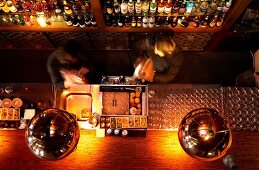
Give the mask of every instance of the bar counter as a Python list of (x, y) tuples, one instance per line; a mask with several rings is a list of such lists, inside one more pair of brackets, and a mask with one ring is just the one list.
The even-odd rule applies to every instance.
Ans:
[[(76, 150), (67, 157), (61, 160), (55, 161), (47, 161), (34, 156), (27, 146), (25, 140), (24, 130), (0, 130), (0, 170), (13, 169), (42, 169), (46, 170), (61, 169), (117, 169), (178, 169), (205, 169), (203, 170), (214, 169), (227, 170), (228, 168), (224, 166), (222, 157), (214, 161), (204, 161), (193, 158), (186, 154), (181, 147), (178, 141), (177, 135), (177, 131), (159, 130), (147, 130), (147, 138), (141, 137), (114, 137), (96, 138), (94, 130), (81, 130), (80, 132), (81, 136)], [(238, 170), (252, 170), (259, 169), (259, 144), (258, 146), (259, 137), (258, 132), (234, 132), (232, 145), (225, 156), (229, 154), (234, 155), (237, 159)]]

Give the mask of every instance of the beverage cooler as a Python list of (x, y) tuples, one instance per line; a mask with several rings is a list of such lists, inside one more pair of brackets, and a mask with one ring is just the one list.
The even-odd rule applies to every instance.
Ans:
[(75, 115), (78, 121), (79, 125), (82, 129), (94, 129), (99, 132), (98, 136), (146, 136), (147, 123), (148, 119), (148, 87), (140, 82), (132, 80), (132, 77), (116, 76), (104, 76), (101, 83), (97, 85), (84, 85), (74, 86), (67, 90), (63, 91), (60, 102), (60, 108), (65, 110)]

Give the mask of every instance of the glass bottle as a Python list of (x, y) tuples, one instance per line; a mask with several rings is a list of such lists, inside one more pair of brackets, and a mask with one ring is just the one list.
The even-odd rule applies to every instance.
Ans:
[(160, 27), (162, 23), (163, 22), (161, 17), (159, 15), (156, 19), (155, 24), (156, 27)]
[(179, 11), (178, 9), (179, 14), (184, 14), (186, 11), (186, 5), (185, 1), (181, 3), (179, 7)]
[(113, 3), (114, 8), (114, 12), (117, 14), (121, 13), (120, 12), (120, 5), (117, 0), (114, 0), (114, 5)]
[(156, 0), (152, 0), (150, 3), (150, 13), (151, 15), (156, 13), (157, 5)]
[[(20, 12), (18, 13), (23, 12), (23, 8), (21, 0), (16, 0), (16, 2), (15, 6), (17, 10), (17, 12)], [(0, 4), (1, 2), (3, 0), (0, 0)], [(0, 7), (1, 9), (1, 5)], [(36, 3), (37, 3), (37, 2), (36, 1)], [(40, 2), (40, 4), (41, 4), (41, 3)]]
[(164, 26), (168, 26), (169, 24), (169, 17), (167, 16), (164, 22)]
[(199, 25), (199, 17), (198, 16), (194, 16), (193, 18), (192, 16), (192, 22), (191, 20), (190, 25), (194, 27), (198, 27)]
[(218, 0), (217, 5), (217, 11), (219, 12), (223, 11), (223, 7), (225, 3), (225, 0)]
[(89, 13), (84, 13), (84, 20), (87, 27), (90, 27), (91, 26), (91, 22)]
[(164, 4), (163, 0), (160, 0), (157, 5), (157, 9), (158, 7), (157, 11), (159, 14), (163, 14), (164, 10), (164, 8), (165, 4)]
[(142, 2), (140, 0), (137, 0), (136, 4), (135, 2), (135, 11), (136, 15), (141, 15), (142, 9)]
[(150, 28), (154, 27), (155, 21), (155, 17), (154, 16), (150, 16), (149, 19), (149, 26)]
[(73, 24), (71, 18), (71, 16), (67, 14), (64, 14), (64, 19), (66, 23), (68, 26), (72, 26)]
[(137, 27), (142, 27), (142, 19), (140, 15), (137, 20)]
[(175, 0), (173, 3), (172, 12), (174, 13), (178, 13), (179, 8), (179, 4), (181, 4), (177, 1), (179, 0)]
[(117, 15), (116, 17), (114, 13), (112, 16), (112, 25), (115, 27), (119, 26), (118, 25), (118, 20)]
[(148, 26), (148, 24), (149, 18), (147, 16), (144, 16), (142, 20), (143, 26), (145, 28), (149, 27)]
[(183, 27), (185, 28), (188, 27), (189, 24), (186, 17), (184, 16), (183, 16), (179, 19), (178, 20), (178, 24)]
[(125, 17), (125, 21), (124, 22), (126, 27), (130, 27), (131, 25), (131, 21), (129, 15), (126, 15)]
[(118, 25), (119, 27), (123, 27), (124, 23), (124, 16), (119, 16), (118, 21)]
[(123, 0), (121, 4), (121, 13), (124, 15), (126, 15), (128, 11), (128, 4)]
[(189, 1), (187, 1), (186, 4), (186, 13), (190, 14), (192, 11), (194, 7), (195, 3), (191, 0)]
[(78, 19), (78, 15), (77, 14), (73, 14), (72, 16), (71, 14), (72, 20), (72, 22), (74, 27), (78, 27), (79, 25)]
[(225, 3), (225, 4), (223, 8), (223, 12), (226, 13), (228, 12), (231, 6), (232, 2), (232, 0), (226, 0)]
[(106, 15), (106, 17), (105, 21), (107, 26), (112, 26), (112, 16), (110, 15)]
[(129, 0), (128, 5), (128, 12), (133, 15), (134, 15), (134, 9), (135, 11), (134, 6), (134, 2), (131, 0)]
[(224, 21), (225, 15), (223, 12), (223, 15), (220, 17), (218, 19), (216, 23), (216, 26), (220, 27), (220, 25), (221, 27)]
[(91, 14), (90, 17), (90, 21), (92, 26), (95, 27), (97, 26), (96, 20), (93, 14)]
[(113, 8), (112, 4), (110, 0), (108, 0), (106, 3), (106, 11), (108, 14), (112, 14), (113, 12)]
[(216, 24), (218, 15), (214, 15), (212, 19), (210, 20), (209, 25), (212, 29)]
[(63, 1), (64, 9), (65, 14), (68, 14), (69, 15), (73, 13), (71, 8), (72, 8), (70, 3), (66, 0)]
[(147, 15), (149, 11), (149, 2), (146, 0), (142, 3), (142, 11), (143, 15)]
[(208, 7), (208, 2), (206, 0), (202, 0), (200, 4), (199, 10), (201, 13), (205, 13), (207, 11)]
[(135, 17), (132, 17), (131, 23), (131, 27), (134, 27), (132, 28), (136, 27), (136, 22)]
[(82, 15), (78, 15), (78, 21), (80, 28), (84, 28), (85, 26), (85, 24), (84, 19)]
[(206, 28), (208, 26), (209, 22), (209, 16), (207, 15), (201, 20), (200, 25), (202, 28)]
[(172, 22), (171, 23), (172, 27), (174, 27), (178, 25), (178, 17), (177, 16), (173, 16)]
[(172, 4), (171, 0), (167, 0), (169, 1), (165, 2), (164, 12), (167, 14), (171, 13), (172, 8)]
[(64, 11), (62, 9), (64, 8), (63, 5), (62, 1), (60, 0), (55, 1), (53, 3), (54, 11), (56, 14), (60, 14)]
[[(22, 4), (23, 8), (23, 12), (31, 12), (32, 5), (30, 1), (29, 0), (25, 0), (24, 2), (23, 0), (23, 6)], [(3, 8), (2, 9), (3, 11)]]
[(212, 0), (209, 4), (208, 6), (207, 13), (209, 15), (213, 15), (217, 8), (217, 5), (216, 0)]

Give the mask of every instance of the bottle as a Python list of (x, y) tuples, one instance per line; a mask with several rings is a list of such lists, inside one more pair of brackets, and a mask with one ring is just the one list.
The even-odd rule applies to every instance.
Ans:
[(72, 8), (70, 3), (66, 0), (63, 1), (64, 9), (65, 14), (70, 15), (73, 13), (71, 8)]
[(133, 15), (131, 22), (131, 27), (134, 27), (132, 28), (136, 27), (136, 21), (134, 16)]
[(71, 16), (67, 14), (64, 14), (64, 19), (66, 23), (68, 26), (72, 26), (73, 24), (71, 18)]
[(78, 15), (78, 21), (80, 28), (84, 28), (85, 26), (84, 17), (80, 15)]
[(165, 5), (163, 1), (164, 0), (160, 0), (157, 5), (158, 6), (157, 9), (158, 7), (157, 11), (159, 14), (163, 14), (164, 10), (164, 5)]
[(183, 27), (185, 28), (188, 27), (189, 24), (186, 17), (184, 16), (183, 16), (179, 19), (178, 20), (178, 24)]
[(149, 2), (146, 0), (142, 3), (142, 13), (143, 15), (147, 15), (149, 11)]
[(123, 16), (119, 16), (118, 21), (118, 25), (119, 27), (123, 27), (124, 23), (124, 17)]
[[(22, 5), (23, 7), (23, 12), (31, 12), (32, 6), (31, 2), (29, 0), (25, 0)], [(6, 12), (3, 7), (2, 10)], [(8, 9), (9, 9), (9, 8), (8, 7)]]
[(213, 15), (217, 8), (216, 0), (212, 0), (209, 4), (208, 2), (208, 7), (206, 13), (206, 14), (211, 15)]
[(218, 15), (217, 14), (215, 15), (214, 16), (211, 20), (209, 24), (209, 25), (211, 28), (215, 26), (217, 22)]
[(208, 7), (208, 2), (206, 0), (202, 0), (200, 4), (199, 10), (201, 13), (205, 13), (207, 11)]
[(179, 8), (179, 4), (181, 4), (177, 1), (179, 0), (175, 0), (173, 3), (172, 12), (174, 13), (178, 13)]
[(223, 12), (226, 13), (228, 12), (231, 6), (232, 2), (232, 0), (226, 0), (225, 3), (225, 4), (223, 8)]
[(169, 17), (167, 16), (164, 22), (164, 26), (168, 26), (169, 24)]
[(114, 13), (112, 16), (112, 24), (115, 28), (116, 27), (118, 26), (118, 22), (117, 15), (116, 17)]
[(225, 2), (225, 0), (218, 0), (217, 7), (217, 11), (219, 12), (223, 11), (223, 7)]
[[(15, 6), (17, 10), (17, 12), (21, 13), (22, 11), (23, 13), (23, 8), (21, 0), (16, 0), (16, 2)], [(3, 5), (5, 5), (5, 3), (3, 3), (4, 2), (6, 1), (2, 1), (2, 2)], [(1, 10), (1, 6), (0, 4), (0, 8)], [(38, 2), (37, 0), (36, 4)], [(42, 7), (41, 10), (42, 12)], [(40, 4), (41, 4), (41, 3), (40, 2)]]
[(79, 26), (78, 19), (78, 18), (77, 14), (72, 14), (74, 15), (71, 15), (73, 26), (75, 27)]
[(110, 15), (106, 15), (106, 25), (108, 26), (112, 26), (112, 16)]
[(216, 23), (216, 26), (220, 27), (220, 25), (221, 27), (224, 21), (225, 15), (223, 12), (223, 15), (220, 17), (218, 19)]
[(88, 13), (84, 13), (84, 20), (87, 27), (90, 27), (91, 25), (90, 15)]
[(125, 17), (125, 21), (124, 22), (126, 27), (130, 27), (131, 25), (131, 21), (129, 15), (126, 15)]
[(114, 5), (113, 3), (114, 9), (115, 14), (119, 14), (120, 12), (120, 5), (117, 0), (114, 0)]
[(155, 17), (154, 16), (150, 16), (149, 19), (149, 26), (150, 28), (154, 27), (155, 21)]
[(89, 4), (88, 0), (83, 0), (85, 1), (81, 1), (81, 5), (82, 13), (87, 12), (85, 13), (90, 13), (91, 12), (90, 3)]
[(160, 27), (162, 23), (163, 22), (161, 17), (159, 15), (156, 19), (155, 24), (156, 27)]
[(90, 17), (90, 21), (92, 26), (95, 27), (97, 26), (96, 21), (96, 20), (93, 14), (91, 14)]
[(128, 11), (128, 4), (123, 0), (122, 1), (122, 2), (120, 6), (121, 8), (121, 13), (124, 15), (126, 15)]
[(200, 23), (199, 22), (199, 17), (197, 16), (193, 17), (192, 18), (192, 22), (191, 20), (190, 25), (194, 27), (198, 27)]
[(113, 12), (113, 8), (112, 4), (110, 0), (108, 0), (106, 3), (106, 10), (107, 14), (112, 14)]
[(156, 13), (157, 5), (156, 0), (152, 0), (150, 3), (150, 14), (153, 15)]
[(147, 16), (144, 16), (142, 20), (143, 26), (145, 28), (149, 27), (148, 26), (148, 24), (149, 20)]
[(132, 15), (134, 15), (134, 2), (131, 0), (129, 0), (128, 5), (128, 12)]
[(179, 11), (178, 9), (179, 14), (184, 14), (186, 11), (186, 6), (185, 1), (181, 3), (179, 7)]
[(178, 25), (178, 17), (177, 16), (173, 16), (172, 23), (171, 21), (171, 26), (174, 27)]
[(136, 4), (135, 2), (135, 11), (136, 15), (141, 15), (142, 9), (142, 2), (140, 0), (137, 0)]
[(61, 0), (56, 0), (58, 1), (54, 1), (53, 6), (54, 4), (54, 10), (55, 14), (60, 14), (64, 11), (61, 9), (65, 8), (63, 6), (63, 4)]
[(191, 14), (191, 13), (193, 10), (195, 3), (192, 1), (187, 1), (186, 4), (186, 12), (187, 14)]
[(142, 20), (140, 16), (139, 16), (137, 20), (137, 27), (142, 27)]
[(209, 22), (209, 17), (210, 16), (206, 15), (205, 18), (202, 19), (200, 23), (200, 25), (202, 28), (206, 28), (208, 26)]
[(172, 4), (171, 0), (167, 0), (169, 1), (165, 2), (164, 13), (168, 14), (171, 13), (172, 8)]

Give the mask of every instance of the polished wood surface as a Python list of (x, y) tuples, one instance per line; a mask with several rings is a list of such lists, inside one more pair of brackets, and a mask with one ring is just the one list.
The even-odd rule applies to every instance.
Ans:
[[(127, 169), (180, 169), (202, 169), (206, 170), (213, 169), (227, 170), (222, 161), (223, 158), (213, 161), (202, 161), (188, 156), (182, 149), (178, 141), (177, 132), (173, 131), (159, 130), (147, 130), (147, 138), (141, 137), (114, 137), (96, 138), (94, 130), (81, 130), (80, 140), (77, 148), (72, 154), (62, 160), (54, 161), (48, 161), (38, 158), (32, 154), (26, 144), (24, 134), (24, 130), (0, 130), (0, 170), (13, 169), (33, 169), (56, 170), (61, 169), (65, 170), (72, 169)], [(233, 142), (230, 150), (226, 153), (233, 155), (237, 158), (237, 164), (239, 170), (259, 169), (259, 144), (258, 146), (259, 137), (258, 132), (233, 132)]]

